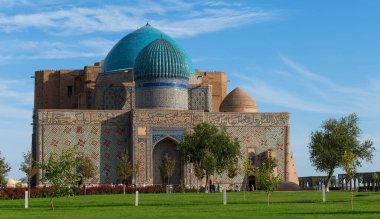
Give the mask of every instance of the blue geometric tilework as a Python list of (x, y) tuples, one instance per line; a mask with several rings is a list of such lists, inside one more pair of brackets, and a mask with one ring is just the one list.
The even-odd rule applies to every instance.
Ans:
[(165, 87), (158, 86), (156, 87), (136, 87), (136, 107), (140, 109), (155, 109), (159, 108), (170, 109), (175, 109), (188, 110), (188, 94), (187, 89), (182, 88), (173, 86)]
[(150, 163), (150, 150), (148, 153), (147, 148), (147, 139), (145, 138), (137, 138), (137, 141), (134, 147), (134, 165), (136, 165), (138, 161), (139, 165), (139, 169), (138, 172), (135, 176), (136, 181), (140, 183), (145, 183), (149, 177), (147, 173), (148, 173), (150, 165), (146, 165)]
[[(116, 173), (117, 162), (116, 155), (129, 148), (130, 138), (130, 115), (135, 129), (140, 131), (133, 131), (133, 147), (130, 151), (135, 165), (138, 160), (141, 165), (134, 182), (148, 184), (153, 182), (153, 152), (155, 144), (168, 137), (176, 142), (181, 141), (184, 132), (189, 130), (196, 124), (206, 121), (218, 126), (225, 126), (230, 137), (237, 138), (241, 146), (241, 155), (247, 156), (248, 149), (258, 155), (272, 148), (275, 157), (278, 161), (277, 174), (282, 180), (286, 180), (289, 166), (289, 145), (288, 141), (289, 123), (289, 113), (210, 113), (198, 111), (174, 110), (159, 111), (155, 110), (135, 110), (130, 113), (126, 111), (86, 111), (76, 110), (72, 111), (52, 110), (40, 110), (37, 117), (38, 125), (38, 149), (37, 153), (40, 161), (44, 161), (53, 153), (60, 154), (62, 150), (76, 146), (78, 151), (92, 159), (97, 168), (98, 172), (94, 178), (90, 179), (90, 183), (116, 183), (120, 181)], [(235, 178), (230, 179), (224, 174), (214, 177), (214, 181), (221, 183), (244, 183), (244, 174), (241, 169)], [(182, 177), (189, 178), (185, 165)], [(238, 163), (242, 165), (243, 159)]]
[(211, 111), (211, 106), (212, 102), (210, 98), (208, 97), (210, 96), (209, 93), (210, 93), (208, 87), (201, 87), (197, 88), (189, 88), (188, 93), (189, 91), (189, 97), (188, 102), (190, 111), (191, 110), (200, 110)]
[(39, 143), (39, 161), (43, 162), (48, 159), (51, 154), (55, 154), (60, 155), (65, 150), (75, 147), (78, 152), (83, 156), (90, 157), (96, 167), (96, 176), (88, 180), (88, 183), (98, 184), (99, 183), (106, 184), (119, 182), (119, 178), (116, 172), (116, 168), (118, 164), (117, 155), (122, 152), (129, 149), (129, 127), (126, 120), (125, 114), (115, 113), (111, 111), (96, 112), (74, 111), (55, 111), (51, 112), (39, 112), (39, 132), (41, 133)]
[[(237, 138), (240, 143), (241, 147), (241, 154), (245, 157), (247, 156), (248, 148), (255, 148), (255, 154), (258, 155), (271, 149), (275, 152), (275, 157), (278, 162), (277, 170), (277, 174), (282, 180), (286, 179), (285, 173), (286, 171), (286, 167), (289, 161), (287, 157), (287, 147), (286, 149), (287, 134), (286, 136), (287, 128), (285, 127), (227, 127), (227, 131), (231, 137)], [(238, 173), (238, 174), (235, 178), (231, 179), (225, 174), (220, 175), (215, 178), (217, 182), (223, 183), (225, 182), (240, 183), (244, 181), (244, 173), (240, 167)], [(239, 160), (239, 165), (241, 168), (244, 160)]]
[(172, 138), (178, 141), (179, 142), (182, 140), (185, 129), (153, 129), (151, 130), (152, 140), (152, 146), (153, 148), (155, 144), (161, 140), (167, 137)]
[[(217, 126), (225, 126), (230, 136), (238, 139), (241, 145), (241, 154), (247, 157), (248, 147), (251, 152), (253, 148), (257, 155), (272, 149), (275, 153), (275, 157), (278, 161), (277, 174), (282, 180), (286, 180), (286, 169), (289, 163), (288, 154), (288, 139), (289, 113), (207, 113), (196, 111), (166, 111), (144, 110), (135, 110), (132, 116), (134, 125), (146, 127), (148, 138), (146, 142), (146, 152), (151, 156), (154, 147), (159, 141), (168, 137), (176, 141), (180, 139), (184, 131), (190, 130), (194, 125), (205, 120)], [(228, 178), (226, 174), (222, 174), (214, 178), (217, 183), (244, 183), (244, 174), (242, 170), (239, 170), (237, 176), (232, 179)], [(152, 168), (148, 171), (146, 183), (153, 183), (149, 180), (153, 177)], [(152, 167), (152, 160), (150, 158), (146, 160), (146, 168)], [(183, 177), (187, 180), (190, 180), (190, 174), (187, 173), (186, 167)], [(242, 166), (243, 160), (239, 160), (239, 165)]]
[(134, 108), (134, 94), (135, 88), (132, 86), (123, 87), (121, 86), (113, 86), (111, 87), (103, 88), (103, 108), (101, 109), (110, 110), (115, 110), (119, 109), (130, 110)]

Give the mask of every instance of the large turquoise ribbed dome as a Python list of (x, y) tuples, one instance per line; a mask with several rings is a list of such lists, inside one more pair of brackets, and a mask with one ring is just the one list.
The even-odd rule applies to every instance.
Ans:
[(139, 53), (136, 59), (134, 67), (134, 77), (136, 81), (140, 79), (147, 78), (145, 79), (151, 78), (155, 79), (162, 78), (169, 78), (188, 79), (190, 75), (190, 69), (188, 61), (186, 56), (183, 51), (168, 40), (161, 37), (148, 45)]
[(136, 58), (142, 49), (155, 40), (158, 39), (162, 36), (169, 41), (179, 48), (184, 52), (190, 68), (190, 72), (194, 73), (192, 62), (184, 50), (178, 45), (176, 41), (161, 31), (153, 27), (147, 23), (146, 25), (130, 33), (120, 40), (111, 50), (106, 57), (103, 64), (103, 72), (108, 72), (133, 68)]

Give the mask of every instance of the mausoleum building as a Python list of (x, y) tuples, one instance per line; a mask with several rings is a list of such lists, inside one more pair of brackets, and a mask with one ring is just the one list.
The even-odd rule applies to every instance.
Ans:
[[(37, 161), (45, 162), (51, 154), (59, 154), (64, 150), (74, 147), (84, 156), (91, 157), (97, 169), (97, 175), (89, 180), (91, 184), (116, 184), (121, 182), (116, 170), (118, 163), (117, 155), (127, 150), (133, 165), (140, 163), (138, 173), (131, 177), (133, 183), (149, 185), (163, 183), (158, 166), (162, 163), (163, 155), (167, 153), (176, 160), (176, 168), (170, 183), (177, 184), (184, 182), (188, 185), (196, 185), (196, 180), (191, 164), (184, 164), (181, 160), (177, 147), (184, 133), (198, 123), (207, 122), (220, 127), (225, 127), (230, 136), (239, 139), (242, 157), (251, 157), (256, 165), (260, 163), (260, 156), (269, 152), (279, 162), (275, 172), (283, 181), (298, 182), (289, 140), (290, 122), (289, 112), (260, 112), (257, 103), (245, 92), (240, 88), (235, 88), (227, 95), (227, 75), (223, 72), (203, 71), (195, 70), (188, 54), (174, 39), (150, 25), (146, 25), (128, 34), (113, 47), (103, 61), (79, 70), (43, 70), (35, 72), (35, 98), (33, 142), (33, 153)], [(244, 174), (242, 170), (232, 180), (225, 174), (215, 175), (212, 181), (223, 184), (240, 184), (244, 182)], [(36, 184), (41, 184), (42, 172), (38, 172)], [(255, 182), (254, 176), (250, 176), (250, 185)]]

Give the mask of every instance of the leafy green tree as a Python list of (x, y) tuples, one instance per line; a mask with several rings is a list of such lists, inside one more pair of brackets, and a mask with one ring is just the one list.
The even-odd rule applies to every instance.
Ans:
[(244, 200), (246, 200), (246, 198), (245, 194), (247, 186), (249, 174), (250, 175), (254, 173), (254, 168), (252, 162), (252, 160), (248, 158), (246, 158), (245, 160), (244, 158), (243, 165), (243, 170), (245, 174), (245, 178), (244, 195)]
[(78, 164), (77, 171), (80, 175), (80, 182), (79, 180), (80, 185), (84, 184), (84, 194), (86, 194), (86, 180), (95, 176), (96, 172), (96, 167), (92, 161), (90, 157), (85, 156), (81, 156), (78, 160)]
[(2, 157), (1, 155), (1, 151), (0, 154), (0, 186), (4, 186), (6, 185), (6, 181), (5, 178), (10, 171), (11, 169), (11, 167), (9, 163), (5, 161), (5, 157)]
[(29, 151), (25, 152), (27, 153), (23, 153), (23, 156), (24, 160), (21, 164), (19, 169), (26, 174), (29, 194), (28, 192), (29, 199), (30, 197), (30, 186), (31, 178), (37, 173), (38, 169), (38, 168), (35, 161), (34, 160), (31, 152)]
[(232, 165), (228, 167), (227, 170), (227, 176), (231, 179), (232, 179), (238, 175), (238, 171), (239, 169), (236, 165)]
[(362, 143), (358, 140), (362, 132), (358, 125), (359, 120), (356, 114), (353, 113), (338, 120), (333, 118), (326, 121), (321, 126), (322, 130), (318, 130), (311, 133), (311, 140), (309, 144), (310, 160), (312, 164), (318, 171), (327, 172), (328, 176), (325, 185), (327, 192), (330, 185), (331, 178), (334, 172), (337, 167), (343, 167), (343, 156), (346, 151), (350, 151), (356, 155), (357, 159), (357, 163), (360, 167), (362, 160), (370, 161), (372, 159), (374, 150), (373, 143), (371, 140), (366, 140)]
[(168, 185), (170, 181), (170, 177), (173, 175), (176, 161), (167, 153), (164, 156), (164, 158), (159, 168), (160, 170), (160, 172), (164, 182), (166, 178), (166, 182)]
[(267, 195), (267, 205), (269, 208), (269, 202), (271, 193), (277, 189), (279, 184), (281, 181), (279, 177), (277, 177), (274, 171), (276, 166), (277, 166), (276, 160), (274, 159), (269, 155), (269, 156), (265, 157), (262, 162), (260, 167), (259, 168), (255, 168), (255, 174), (257, 182), (258, 186), (259, 185), (260, 189), (265, 191)]
[(78, 159), (79, 155), (74, 148), (71, 148), (65, 151), (62, 151), (62, 155), (51, 154), (48, 160), (42, 163), (38, 163), (38, 167), (43, 170), (43, 175), (42, 179), (46, 182), (50, 182), (50, 197), (51, 209), (54, 210), (54, 197), (67, 196), (74, 195), (75, 190), (77, 183), (80, 179), (81, 175), (76, 171), (78, 166)]
[(206, 177), (206, 183), (205, 187), (207, 188), (209, 184), (209, 176), (216, 174), (220, 174), (232, 167), (237, 165), (238, 159), (240, 155), (240, 145), (237, 139), (231, 139), (228, 135), (225, 128), (219, 129), (215, 126), (207, 123), (200, 123), (193, 128), (190, 132), (185, 133), (183, 139), (178, 146), (178, 148), (185, 163), (192, 163), (203, 171)]
[[(346, 180), (350, 182), (355, 175), (357, 171), (357, 167), (358, 163), (356, 155), (352, 152), (350, 151), (345, 151), (344, 155), (343, 156), (343, 169), (345, 170), (346, 174)], [(353, 212), (353, 191), (352, 187), (350, 187), (351, 195), (351, 202), (350, 200), (351, 205), (351, 209)]]
[(126, 151), (118, 155), (119, 163), (119, 164), (117, 167), (117, 172), (122, 179), (123, 183), (123, 192), (125, 196), (125, 191), (126, 183), (129, 184), (129, 179), (133, 172), (132, 165), (131, 161), (130, 160), (128, 151)]

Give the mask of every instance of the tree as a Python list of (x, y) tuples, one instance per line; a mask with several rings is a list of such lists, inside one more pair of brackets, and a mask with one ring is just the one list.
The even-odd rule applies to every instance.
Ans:
[(276, 176), (274, 170), (277, 165), (275, 158), (274, 160), (270, 155), (266, 157), (265, 157), (262, 162), (260, 168), (255, 168), (255, 174), (257, 182), (260, 188), (260, 189), (265, 191), (267, 195), (267, 205), (269, 208), (269, 201), (271, 193), (277, 189), (280, 182), (281, 182), (280, 178)]
[(128, 151), (126, 151), (118, 155), (119, 163), (119, 164), (117, 167), (117, 172), (122, 179), (123, 185), (123, 192), (125, 196), (125, 191), (126, 183), (129, 184), (129, 178), (132, 174), (133, 173), (131, 161), (130, 160)]
[(210, 175), (220, 174), (233, 166), (237, 165), (238, 160), (240, 153), (240, 145), (236, 138), (232, 140), (228, 135), (225, 128), (219, 129), (215, 126), (207, 123), (200, 123), (193, 128), (192, 131), (185, 133), (183, 139), (178, 146), (182, 158), (185, 163), (192, 163), (203, 171), (206, 177), (206, 183), (205, 187), (208, 188)]
[(227, 176), (231, 179), (232, 179), (238, 175), (238, 171), (239, 169), (236, 165), (232, 165), (228, 167), (227, 170)]
[(356, 114), (353, 113), (338, 120), (332, 118), (324, 122), (321, 127), (322, 129), (311, 133), (311, 140), (309, 144), (310, 160), (312, 164), (318, 171), (327, 172), (328, 176), (325, 185), (327, 192), (329, 187), (331, 179), (335, 169), (343, 166), (343, 156), (346, 151), (350, 151), (356, 155), (357, 159), (357, 163), (360, 167), (362, 160), (370, 161), (372, 159), (374, 150), (373, 143), (371, 140), (366, 140), (362, 143), (360, 143), (359, 138), (362, 132), (358, 125), (359, 120)]
[(85, 156), (83, 157), (84, 156), (80, 157), (79, 158), (78, 164), (77, 171), (80, 175), (80, 182), (79, 180), (80, 185), (84, 184), (84, 194), (86, 194), (86, 186), (85, 182), (90, 178), (95, 176), (96, 172), (96, 168), (92, 161), (90, 157)]
[(46, 162), (38, 163), (38, 167), (43, 170), (43, 175), (42, 179), (46, 182), (50, 182), (50, 197), (51, 209), (54, 210), (54, 197), (67, 196), (74, 195), (75, 190), (77, 183), (80, 179), (81, 175), (76, 171), (78, 166), (78, 159), (79, 155), (74, 148), (71, 148), (63, 152), (59, 157), (57, 154), (51, 154)]
[(11, 167), (9, 163), (5, 161), (5, 157), (2, 157), (1, 155), (1, 151), (0, 153), (0, 186), (5, 186), (6, 184), (5, 178), (10, 171), (11, 169)]
[(135, 177), (136, 181), (136, 185), (137, 184), (137, 180), (139, 177), (139, 176), (141, 169), (141, 161), (139, 160), (137, 160), (134, 165), (133, 169), (133, 173)]
[(199, 191), (199, 181), (201, 180), (205, 177), (205, 173), (203, 169), (201, 169), (198, 165), (194, 165), (194, 175), (196, 176), (197, 180), (197, 194)]
[(164, 158), (159, 168), (160, 170), (160, 172), (164, 182), (165, 182), (165, 179), (167, 179), (166, 183), (169, 184), (170, 180), (170, 177), (173, 175), (176, 161), (167, 153), (164, 156)]
[(19, 169), (25, 173), (26, 175), (28, 187), (28, 195), (30, 199), (30, 186), (31, 178), (37, 173), (38, 169), (38, 168), (34, 160), (31, 152), (29, 151), (25, 152), (27, 153), (23, 153), (24, 160), (21, 164)]
[(376, 184), (377, 183), (378, 185), (379, 176), (377, 172), (373, 172), (375, 173), (372, 173), (373, 185), (373, 192), (375, 192)]
[[(356, 155), (353, 152), (349, 151), (345, 151), (344, 155), (343, 156), (343, 169), (345, 170), (346, 174), (346, 180), (350, 182), (355, 175), (356, 173), (358, 163)], [(350, 187), (351, 195), (351, 209), (353, 212), (353, 191), (352, 187)]]
[(254, 168), (252, 162), (252, 160), (248, 158), (246, 158), (245, 160), (244, 158), (243, 166), (243, 170), (245, 174), (245, 178), (244, 195), (244, 200), (246, 200), (245, 191), (246, 193), (247, 184), (249, 175), (253, 174), (254, 172)]

